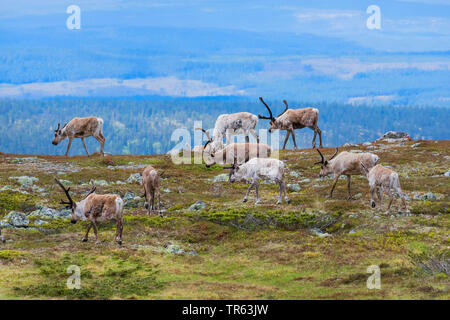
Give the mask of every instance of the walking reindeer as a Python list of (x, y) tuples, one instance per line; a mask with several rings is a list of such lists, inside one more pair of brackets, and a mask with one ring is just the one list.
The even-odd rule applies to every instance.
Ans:
[(269, 130), (270, 134), (274, 130), (286, 130), (287, 134), (284, 143), (283, 148), (284, 150), (290, 135), (292, 135), (292, 139), (294, 144), (294, 149), (297, 149), (294, 129), (301, 129), (307, 127), (314, 131), (314, 136), (312, 142), (312, 147), (316, 148), (316, 136), (319, 135), (320, 145), (319, 147), (322, 148), (322, 142), (321, 131), (318, 126), (318, 120), (319, 110), (315, 108), (289, 109), (286, 100), (283, 100), (285, 107), (284, 111), (276, 117), (274, 118), (271, 110), (267, 104), (264, 101), (262, 97), (259, 97), (260, 101), (265, 105), (269, 113), (269, 117), (258, 115), (259, 119), (265, 119), (270, 120), (270, 126)]
[(103, 119), (95, 117), (89, 117), (85, 118), (73, 118), (70, 122), (65, 124), (61, 129), (59, 122), (55, 134), (52, 144), (56, 146), (60, 142), (67, 138), (69, 139), (65, 156), (67, 156), (73, 140), (75, 138), (80, 138), (82, 142), (87, 155), (90, 156), (86, 146), (84, 138), (92, 136), (98, 141), (100, 142), (101, 148), (101, 153), (104, 154), (104, 144), (106, 139), (103, 135), (102, 131), (103, 127)]
[(237, 165), (237, 159), (231, 167), (223, 167), (230, 170), (229, 179), (230, 184), (236, 181), (243, 180), (249, 182), (251, 179), (251, 183), (243, 200), (244, 203), (248, 200), (248, 196), (252, 188), (255, 187), (256, 195), (256, 200), (255, 205), (260, 203), (258, 188), (259, 188), (259, 180), (270, 180), (279, 184), (280, 188), (280, 192), (277, 204), (281, 204), (283, 192), (285, 201), (289, 204), (290, 200), (286, 194), (286, 186), (283, 179), (284, 169), (284, 163), (278, 159), (268, 158), (254, 158), (241, 165)]
[[(245, 134), (245, 142), (249, 143), (249, 134), (252, 134), (259, 144), (259, 137), (256, 132), (256, 128), (258, 121), (258, 117), (255, 115), (248, 112), (238, 112), (240, 113), (226, 114), (222, 114), (217, 119), (213, 131), (212, 138), (206, 130), (201, 129), (205, 134), (207, 136), (208, 140), (204, 146), (204, 150), (208, 152), (216, 152), (224, 147), (223, 140), (224, 136), (226, 139), (226, 145), (230, 144), (230, 138), (232, 135)], [(205, 148), (210, 144), (209, 149)]]
[(351, 153), (346, 151), (342, 152), (338, 156), (338, 147), (335, 152), (327, 161), (324, 157), (320, 150), (318, 148), (317, 150), (321, 158), (321, 160), (313, 164), (321, 164), (321, 170), (319, 174), (320, 179), (330, 174), (334, 174), (334, 181), (328, 198), (332, 198), (333, 192), (338, 180), (341, 175), (347, 175), (348, 199), (349, 201), (351, 198), (351, 175), (359, 175), (363, 174), (360, 163), (363, 163), (367, 168), (371, 168), (376, 165), (380, 158), (376, 155), (371, 153)]
[(145, 207), (148, 211), (148, 214), (151, 214), (151, 211), (156, 209), (155, 203), (155, 196), (157, 200), (157, 207), (160, 215), (161, 208), (160, 195), (161, 176), (156, 169), (151, 166), (147, 166), (144, 170), (142, 174), (142, 183), (144, 190), (146, 202), (145, 203)]
[(392, 193), (392, 189), (394, 189), (401, 199), (403, 207), (406, 212), (409, 212), (406, 205), (405, 196), (401, 188), (398, 174), (394, 171), (383, 166), (379, 164), (369, 169), (361, 162), (361, 168), (368, 180), (370, 188), (370, 200), (372, 208), (376, 208), (376, 204), (374, 200), (374, 193), (376, 190), (378, 198), (380, 207), (382, 207), (382, 198), (383, 192), (387, 193), (389, 197), (389, 202), (387, 210), (385, 213), (388, 214), (390, 211), (391, 206), (394, 198)]
[(116, 240), (118, 244), (122, 244), (123, 218), (123, 211), (124, 203), (120, 196), (112, 194), (99, 195), (95, 193), (96, 187), (93, 185), (91, 189), (85, 197), (84, 199), (78, 202), (74, 202), (71, 197), (69, 192), (70, 188), (65, 188), (59, 180), (55, 178), (56, 183), (61, 187), (69, 201), (62, 201), (59, 203), (66, 205), (67, 208), (72, 210), (71, 223), (75, 223), (79, 220), (90, 221), (90, 222), (85, 235), (82, 239), (82, 243), (88, 241), (88, 235), (91, 228), (93, 228), (96, 239), (96, 243), (99, 243), (96, 222), (112, 221), (116, 222)]

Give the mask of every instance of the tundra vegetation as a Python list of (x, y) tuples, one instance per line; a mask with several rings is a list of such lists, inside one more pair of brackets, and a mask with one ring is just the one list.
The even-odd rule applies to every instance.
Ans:
[[(332, 199), (327, 199), (332, 178), (318, 178), (320, 167), (312, 165), (320, 159), (316, 149), (280, 151), (280, 158), (285, 164), (284, 178), (287, 185), (299, 184), (299, 191), (287, 191), (291, 203), (275, 204), (280, 192), (277, 185), (261, 183), (262, 203), (242, 202), (242, 196), (248, 186), (243, 183), (231, 183), (215, 178), (225, 172), (220, 165), (174, 165), (168, 155), (148, 156), (127, 155), (98, 157), (28, 156), (0, 154), (0, 222), (13, 211), (25, 213), (28, 227), (2, 228), (2, 234), (7, 242), (0, 244), (0, 299), (32, 298), (85, 299), (338, 299), (449, 299), (450, 178), (445, 175), (450, 165), (450, 141), (420, 141), (380, 142), (340, 147), (340, 151), (364, 151), (376, 153), (380, 158), (379, 163), (396, 171), (399, 175), (410, 213), (405, 213), (394, 205), (389, 215), (371, 206), (367, 179), (360, 174), (352, 178), (352, 200), (348, 200), (345, 180), (337, 184)], [(113, 241), (116, 230), (114, 222), (99, 223), (99, 244), (79, 241), (90, 222), (70, 223), (70, 211), (67, 218), (46, 219), (30, 213), (45, 207), (61, 210), (61, 188), (52, 180), (55, 175), (64, 185), (69, 186), (73, 199), (81, 199), (91, 190), (90, 179), (96, 181), (96, 194), (118, 194), (124, 199), (123, 242), (121, 246)], [(161, 182), (161, 203), (164, 217), (147, 213), (139, 174), (149, 165), (164, 172)], [(78, 265), (81, 270), (81, 289), (69, 290), (66, 286), (69, 265)], [(366, 285), (369, 265), (378, 265), (381, 269), (381, 289), (368, 289)], [(325, 148), (320, 150), (327, 160), (335, 152), (335, 148)], [(39, 180), (25, 181), (9, 177), (34, 177)]]

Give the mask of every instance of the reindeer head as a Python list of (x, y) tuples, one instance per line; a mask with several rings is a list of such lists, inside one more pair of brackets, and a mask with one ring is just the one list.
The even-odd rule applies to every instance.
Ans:
[(58, 123), (58, 126), (56, 130), (55, 131), (55, 135), (53, 141), (52, 139), (52, 144), (55, 145), (56, 145), (60, 142), (66, 138), (67, 138), (67, 135), (64, 129), (68, 123), (64, 124), (63, 128), (60, 128), (60, 123)]
[(285, 107), (284, 111), (275, 118), (274, 118), (271, 110), (261, 97), (260, 96), (260, 100), (265, 106), (269, 112), (269, 117), (267, 117), (259, 115), (258, 116), (259, 119), (263, 119), (270, 120), (270, 124), (269, 133), (270, 133), (274, 130), (280, 129), (284, 129), (283, 126), (282, 121), (281, 123), (280, 118), (288, 109), (288, 105), (286, 101), (287, 100), (283, 100), (284, 105), (285, 103)]
[(333, 173), (333, 169), (329, 164), (330, 161), (336, 156), (338, 152), (338, 148), (336, 148), (336, 150), (332, 157), (331, 157), (327, 160), (326, 161), (323, 155), (320, 151), (319, 149), (316, 149), (321, 157), (321, 161), (316, 162), (314, 165), (319, 164), (321, 165), (321, 170), (319, 174), (320, 179), (321, 178), (328, 175), (328, 174)]
[[(71, 209), (72, 211), (71, 223), (75, 223), (79, 220), (81, 219), (85, 220), (86, 218), (84, 215), (84, 206), (77, 206), (77, 203), (73, 201), (73, 200), (70, 195), (69, 190), (70, 192), (70, 187), (66, 189), (58, 179), (54, 178), (54, 179), (58, 185), (62, 188), (67, 197), (68, 201), (63, 201), (62, 199), (59, 203), (65, 205), (67, 209)], [(91, 194), (95, 192), (96, 188), (93, 182), (91, 181), (92, 185), (91, 189), (85, 197), (80, 203), (81, 203)]]
[(240, 170), (238, 163), (237, 165), (237, 160), (235, 157), (233, 165), (229, 167), (223, 167), (223, 169), (228, 170), (230, 170), (229, 177), (229, 181), (230, 183), (234, 183), (235, 181), (243, 179), (242, 178), (242, 170)]
[(203, 154), (206, 154), (205, 161), (206, 166), (209, 167), (215, 164), (216, 162), (214, 158), (214, 153), (219, 150), (223, 149), (224, 145), (223, 146), (223, 141), (216, 141), (211, 138), (209, 134), (205, 129), (201, 128), (196, 128), (196, 130), (200, 130), (205, 133), (206, 137), (207, 136), (208, 140), (203, 147)]

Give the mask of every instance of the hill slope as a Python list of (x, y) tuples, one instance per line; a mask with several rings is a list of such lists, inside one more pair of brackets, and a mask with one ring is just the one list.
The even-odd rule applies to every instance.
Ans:
[[(291, 204), (275, 205), (278, 188), (271, 184), (261, 184), (261, 205), (254, 206), (254, 190), (248, 203), (241, 202), (247, 187), (244, 183), (214, 182), (210, 180), (224, 171), (217, 165), (207, 169), (201, 165), (173, 165), (168, 156), (152, 156), (72, 157), (0, 155), (0, 218), (13, 211), (29, 213), (42, 206), (60, 210), (59, 200), (64, 196), (53, 180), (53, 176), (72, 182), (71, 188), (74, 198), (78, 200), (89, 190), (88, 180), (97, 179), (97, 193), (117, 193), (128, 199), (125, 212), (124, 243), (121, 247), (113, 241), (115, 229), (113, 223), (99, 226), (101, 244), (80, 241), (86, 226), (83, 222), (72, 226), (68, 220), (46, 218), (42, 215), (27, 215), (26, 227), (2, 229), (7, 241), (0, 245), (0, 298), (72, 298), (243, 299), (332, 299), (389, 298), (449, 299), (448, 282), (449, 210), (450, 178), (444, 175), (450, 164), (450, 141), (415, 141), (352, 146), (340, 150), (369, 150), (379, 155), (382, 164), (391, 166), (399, 173), (403, 189), (411, 199), (408, 204), (412, 214), (383, 215), (380, 211), (369, 208), (367, 181), (362, 177), (352, 178), (354, 200), (346, 201), (346, 181), (339, 181), (332, 200), (324, 198), (331, 186), (331, 179), (317, 179), (318, 168), (312, 165), (319, 157), (313, 149), (282, 152), (280, 156), (289, 169), (285, 175), (288, 184), (298, 184), (300, 191), (288, 190)], [(149, 164), (164, 171), (162, 200), (165, 210), (164, 217), (148, 216), (143, 206), (142, 191), (142, 186), (127, 179)], [(81, 290), (66, 289), (67, 269), (71, 264), (81, 267)], [(366, 286), (369, 265), (378, 265), (381, 269), (381, 290), (369, 290)], [(187, 209), (199, 199), (206, 204), (206, 209), (197, 211)], [(35, 177), (38, 181), (29, 178), (15, 179), (22, 176)], [(324, 149), (328, 156), (333, 149)]]

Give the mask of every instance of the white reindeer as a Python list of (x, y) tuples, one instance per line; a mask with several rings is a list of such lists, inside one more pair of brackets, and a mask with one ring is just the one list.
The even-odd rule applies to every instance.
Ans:
[(94, 185), (92, 188), (84, 199), (78, 202), (73, 201), (69, 193), (70, 188), (65, 188), (60, 181), (55, 178), (56, 183), (61, 187), (69, 201), (62, 201), (59, 203), (66, 205), (67, 208), (72, 210), (71, 223), (75, 223), (79, 220), (87, 221), (91, 222), (88, 227), (85, 235), (82, 239), (82, 243), (88, 241), (88, 235), (91, 228), (93, 228), (96, 239), (96, 243), (99, 243), (96, 222), (112, 221), (111, 220), (116, 222), (116, 240), (118, 244), (122, 245), (123, 215), (123, 211), (124, 203), (120, 196), (112, 194), (99, 195), (95, 194), (96, 187)]
[(315, 108), (289, 109), (286, 100), (282, 100), (285, 105), (285, 110), (281, 114), (274, 118), (271, 110), (260, 96), (260, 101), (264, 104), (269, 112), (269, 117), (258, 115), (259, 119), (265, 119), (270, 120), (270, 126), (269, 130), (270, 134), (274, 130), (286, 130), (287, 134), (284, 143), (283, 148), (284, 150), (289, 137), (291, 134), (294, 145), (294, 149), (297, 149), (294, 129), (301, 129), (307, 127), (314, 131), (314, 136), (312, 142), (313, 149), (316, 147), (316, 135), (319, 134), (320, 146), (318, 147), (322, 148), (322, 142), (321, 131), (318, 126), (318, 120), (319, 110)]
[(210, 145), (208, 152), (214, 152), (224, 148), (223, 142), (223, 138), (226, 137), (226, 145), (230, 144), (230, 138), (232, 135), (245, 134), (245, 142), (249, 143), (249, 133), (251, 133), (259, 143), (259, 137), (256, 132), (256, 128), (258, 121), (258, 117), (248, 112), (241, 112), (237, 113), (220, 115), (217, 119), (213, 130), (212, 139), (205, 129), (201, 129), (207, 136), (208, 140), (204, 146), (205, 152), (209, 143)]
[(84, 148), (89, 157), (89, 154), (85, 142), (84, 138), (92, 136), (101, 143), (101, 152), (104, 156), (104, 148), (105, 138), (102, 133), (103, 125), (103, 119), (95, 117), (89, 117), (85, 118), (75, 118), (61, 128), (59, 122), (57, 128), (55, 131), (55, 135), (52, 144), (56, 145), (63, 140), (67, 138), (69, 139), (65, 156), (67, 156), (73, 140), (75, 138), (81, 138)]
[(401, 199), (403, 207), (406, 212), (409, 212), (406, 205), (405, 197), (400, 185), (399, 178), (398, 174), (394, 171), (383, 166), (379, 164), (369, 169), (362, 163), (360, 163), (361, 168), (367, 178), (369, 182), (370, 190), (371, 204), (372, 208), (376, 208), (376, 204), (374, 200), (374, 193), (376, 190), (378, 198), (380, 207), (382, 207), (382, 198), (383, 192), (387, 193), (390, 199), (387, 210), (385, 214), (389, 213), (394, 198), (393, 196), (392, 189), (395, 190)]
[(284, 167), (284, 163), (278, 159), (268, 158), (254, 158), (242, 165), (237, 165), (237, 161), (230, 167), (224, 167), (224, 169), (230, 169), (229, 180), (230, 183), (234, 183), (235, 181), (244, 180), (248, 182), (251, 180), (251, 183), (243, 200), (243, 203), (247, 201), (250, 190), (255, 186), (256, 194), (256, 200), (255, 204), (259, 204), (260, 202), (258, 190), (259, 180), (270, 180), (279, 184), (280, 188), (280, 193), (277, 204), (281, 204), (282, 200), (282, 193), (284, 193), (284, 199), (288, 204), (290, 201), (286, 194), (286, 187), (283, 179)]
[(269, 158), (271, 154), (272, 150), (270, 146), (266, 144), (258, 143), (233, 143), (220, 150), (210, 154), (205, 154), (205, 164), (207, 168), (215, 164), (233, 164), (236, 159), (238, 166), (248, 161), (253, 158)]
[(380, 158), (376, 155), (371, 153), (352, 153), (344, 151), (337, 155), (338, 151), (336, 147), (336, 151), (332, 157), (326, 160), (318, 148), (317, 150), (321, 157), (321, 161), (314, 163), (317, 164), (321, 164), (321, 170), (319, 174), (320, 179), (330, 174), (334, 174), (334, 180), (332, 188), (328, 197), (332, 199), (333, 192), (338, 180), (341, 175), (347, 175), (348, 199), (349, 201), (351, 198), (351, 175), (361, 175), (362, 173), (360, 163), (364, 163), (367, 168), (371, 168), (376, 165)]

